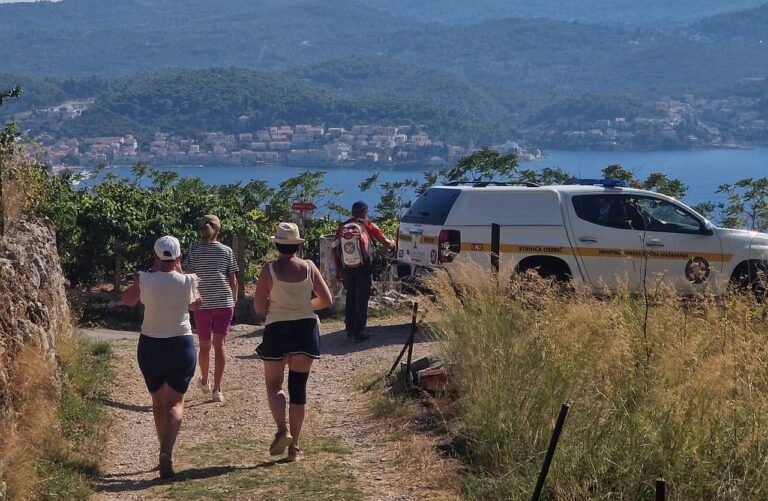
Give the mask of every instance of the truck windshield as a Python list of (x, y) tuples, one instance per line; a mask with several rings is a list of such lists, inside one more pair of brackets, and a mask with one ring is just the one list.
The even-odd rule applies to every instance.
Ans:
[(401, 222), (432, 225), (443, 225), (454, 203), (462, 190), (447, 188), (430, 188), (415, 201), (403, 218)]

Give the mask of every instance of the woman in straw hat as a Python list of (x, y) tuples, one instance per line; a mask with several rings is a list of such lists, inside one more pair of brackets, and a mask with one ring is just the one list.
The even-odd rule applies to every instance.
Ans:
[[(296, 460), (299, 453), (299, 439), (305, 411), (307, 381), (313, 360), (320, 357), (319, 321), (314, 311), (332, 306), (332, 296), (316, 265), (310, 260), (302, 260), (295, 255), (304, 242), (295, 223), (281, 222), (272, 240), (281, 256), (262, 268), (254, 297), (254, 308), (257, 314), (266, 316), (265, 328), (262, 342), (256, 350), (264, 362), (265, 378), (269, 406), (277, 427), (277, 432), (270, 448), (270, 455), (281, 455), (288, 448), (288, 460)], [(286, 427), (286, 396), (282, 388), (286, 364), (288, 368), (289, 425)]]
[(196, 358), (194, 342), (189, 316), (189, 310), (194, 310), (201, 304), (201, 298), (197, 290), (197, 277), (192, 274), (181, 274), (181, 251), (179, 241), (173, 236), (163, 236), (154, 243), (155, 261), (151, 272), (138, 272), (134, 283), (122, 293), (122, 302), (130, 306), (136, 305), (140, 300), (144, 305), (144, 315), (137, 350), (138, 363), (152, 400), (152, 407), (158, 439), (160, 443), (159, 474), (162, 479), (174, 475), (172, 465), (172, 452), (182, 421), (184, 406), (184, 395), (195, 372)]

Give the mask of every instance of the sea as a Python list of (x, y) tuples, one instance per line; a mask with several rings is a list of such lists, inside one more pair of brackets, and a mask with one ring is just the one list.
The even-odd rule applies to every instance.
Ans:
[[(691, 206), (706, 201), (720, 202), (724, 197), (716, 192), (719, 185), (736, 182), (741, 179), (768, 177), (768, 148), (749, 149), (723, 149), (679, 151), (625, 152), (565, 151), (549, 151), (544, 158), (522, 162), (519, 168), (539, 170), (548, 167), (557, 167), (577, 177), (586, 178), (600, 178), (602, 168), (612, 164), (619, 164), (642, 180), (655, 171), (683, 181), (689, 188), (683, 202)], [(372, 208), (380, 198), (381, 194), (376, 187), (361, 193), (360, 183), (374, 173), (379, 172), (379, 183), (393, 182), (411, 178), (420, 180), (427, 167), (406, 169), (388, 168), (383, 169), (335, 167), (318, 169), (307, 167), (269, 165), (265, 166), (196, 166), (158, 167), (158, 170), (173, 171), (184, 177), (197, 177), (208, 184), (229, 184), (260, 179), (275, 187), (287, 179), (306, 171), (324, 171), (324, 185), (341, 191), (341, 195), (314, 200), (321, 213), (330, 202), (349, 207), (355, 200), (366, 200)], [(133, 179), (130, 167), (107, 167), (81, 183), (84, 187), (92, 186), (102, 180), (107, 173)]]

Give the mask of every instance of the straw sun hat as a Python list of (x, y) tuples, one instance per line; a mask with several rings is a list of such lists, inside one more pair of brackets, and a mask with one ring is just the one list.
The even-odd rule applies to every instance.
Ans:
[(274, 243), (291, 245), (303, 243), (304, 239), (300, 237), (299, 227), (295, 223), (285, 222), (281, 222), (278, 226), (274, 237), (270, 237)]

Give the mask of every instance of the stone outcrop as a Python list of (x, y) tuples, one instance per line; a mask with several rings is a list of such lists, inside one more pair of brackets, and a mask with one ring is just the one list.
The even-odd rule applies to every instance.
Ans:
[(4, 388), (7, 376), (5, 369), (14, 355), (22, 346), (34, 343), (47, 352), (54, 352), (57, 335), (71, 328), (70, 312), (65, 293), (65, 282), (56, 248), (54, 227), (50, 221), (28, 218), (22, 218), (7, 224), (5, 234), (0, 240), (0, 394)]

